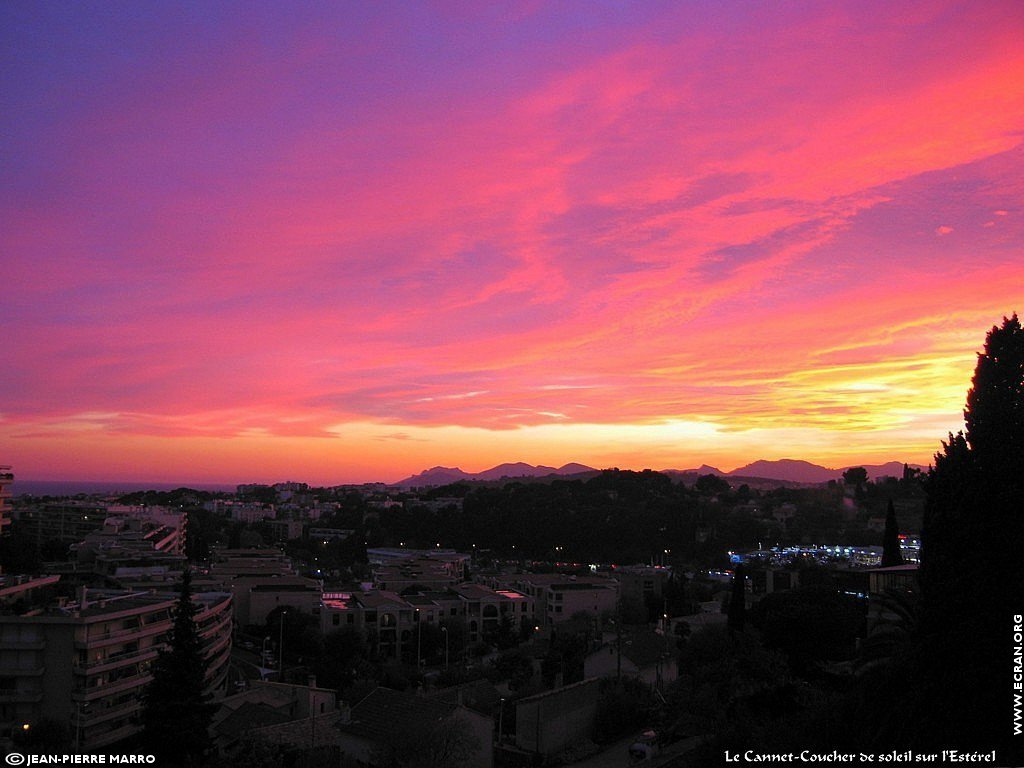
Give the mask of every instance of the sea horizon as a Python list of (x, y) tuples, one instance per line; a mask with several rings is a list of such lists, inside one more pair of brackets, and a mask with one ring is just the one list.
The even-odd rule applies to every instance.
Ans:
[(187, 481), (171, 482), (70, 480), (24, 480), (16, 478), (10, 487), (12, 496), (28, 495), (37, 496), (62, 496), (129, 493), (141, 491), (169, 491), (184, 487), (195, 490), (214, 492), (236, 491), (238, 483), (185, 482)]

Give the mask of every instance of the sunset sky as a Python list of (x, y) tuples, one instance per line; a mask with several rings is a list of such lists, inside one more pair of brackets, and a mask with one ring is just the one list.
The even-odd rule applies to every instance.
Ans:
[(727, 470), (759, 458), (800, 458), (832, 466), (893, 460), (928, 463), (948, 431), (961, 427), (964, 398), (986, 330), (1024, 305), (1024, 6), (1017, 0), (967, 2), (623, 2), (51, 3), (13, 0), (0, 5), (0, 461), (22, 478), (205, 482), (394, 480), (437, 464), (477, 471), (504, 461), (662, 469), (714, 464)]

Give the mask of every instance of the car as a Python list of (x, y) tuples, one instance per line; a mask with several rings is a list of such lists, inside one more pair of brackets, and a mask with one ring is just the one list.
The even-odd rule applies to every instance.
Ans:
[(650, 760), (660, 751), (660, 740), (658, 735), (653, 729), (646, 729), (639, 735), (633, 743), (629, 746), (628, 750), (631, 762), (642, 762)]

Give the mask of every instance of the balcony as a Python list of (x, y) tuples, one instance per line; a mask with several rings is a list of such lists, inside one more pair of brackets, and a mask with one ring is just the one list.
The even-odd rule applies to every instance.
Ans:
[(141, 710), (141, 699), (133, 699), (133, 700), (119, 704), (115, 706), (106, 708), (100, 708), (94, 704), (90, 711), (84, 712), (82, 722), (83, 728), (91, 728), (98, 724), (120, 717), (133, 715)]
[(141, 638), (163, 633), (170, 631), (173, 623), (168, 619), (155, 623), (137, 627), (110, 631), (103, 633), (89, 633), (86, 639), (76, 639), (75, 644), (76, 648), (82, 648), (95, 647), (109, 644), (129, 638)]
[(42, 676), (45, 672), (45, 667), (19, 667), (8, 665), (0, 665), (0, 667), (5, 677), (15, 677), (19, 678), (26, 677), (37, 677)]
[(148, 647), (134, 651), (114, 655), (101, 660), (95, 660), (84, 665), (78, 664), (73, 664), (73, 673), (80, 675), (93, 675), (132, 662), (155, 659), (162, 645)]
[(35, 651), (44, 650), (46, 646), (46, 640), (41, 638), (33, 640), (2, 640), (2, 649), (6, 651)]
[(84, 689), (80, 686), (73, 690), (71, 698), (76, 702), (92, 702), (102, 697), (119, 693), (136, 688), (141, 688), (151, 682), (152, 676), (151, 672), (140, 673), (111, 682)]
[(0, 690), (0, 702), (7, 703), (38, 703), (42, 701), (44, 692), (40, 691)]
[(233, 619), (232, 613), (228, 612), (223, 615), (223, 617), (215, 623), (199, 629), (199, 634), (200, 638), (205, 639), (211, 635), (219, 632), (227, 625), (232, 623)]
[(85, 734), (83, 742), (84, 746), (88, 749), (93, 750), (115, 743), (138, 733), (142, 730), (142, 726), (137, 724), (129, 723), (113, 729), (106, 730), (96, 734)]

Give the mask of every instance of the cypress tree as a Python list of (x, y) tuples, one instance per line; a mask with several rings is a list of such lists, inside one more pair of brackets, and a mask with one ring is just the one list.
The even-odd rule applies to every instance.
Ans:
[(920, 577), (922, 606), (918, 677), (921, 701), (926, 703), (923, 734), (933, 745), (957, 743), (957, 748), (999, 749), (999, 761), (1014, 762), (1013, 753), (1021, 748), (1011, 742), (1012, 726), (1006, 710), (1012, 698), (1011, 677), (998, 660), (1011, 657), (1012, 617), (1021, 610), (1014, 593), (1022, 582), (1022, 561), (1014, 550), (1024, 538), (1024, 332), (1016, 314), (990, 330), (978, 361), (964, 413), (965, 431), (949, 437), (927, 477)]
[(727, 612), (727, 628), (732, 633), (742, 633), (745, 625), (746, 607), (745, 570), (743, 564), (737, 564), (733, 577), (731, 597)]
[(904, 561), (900, 546), (899, 533), (893, 501), (890, 499), (888, 503), (883, 540), (883, 551), (881, 563), (881, 567), (887, 567), (903, 565)]
[(180, 592), (173, 614), (173, 625), (168, 646), (160, 652), (153, 665), (153, 678), (144, 695), (142, 717), (144, 728), (143, 737), (145, 746), (166, 763), (173, 765), (195, 765), (201, 762), (211, 743), (208, 730), (215, 706), (208, 702), (210, 697), (204, 694), (204, 680), (207, 664), (203, 657), (201, 643), (195, 619), (198, 609), (192, 598), (190, 571), (186, 569), (183, 574)]

